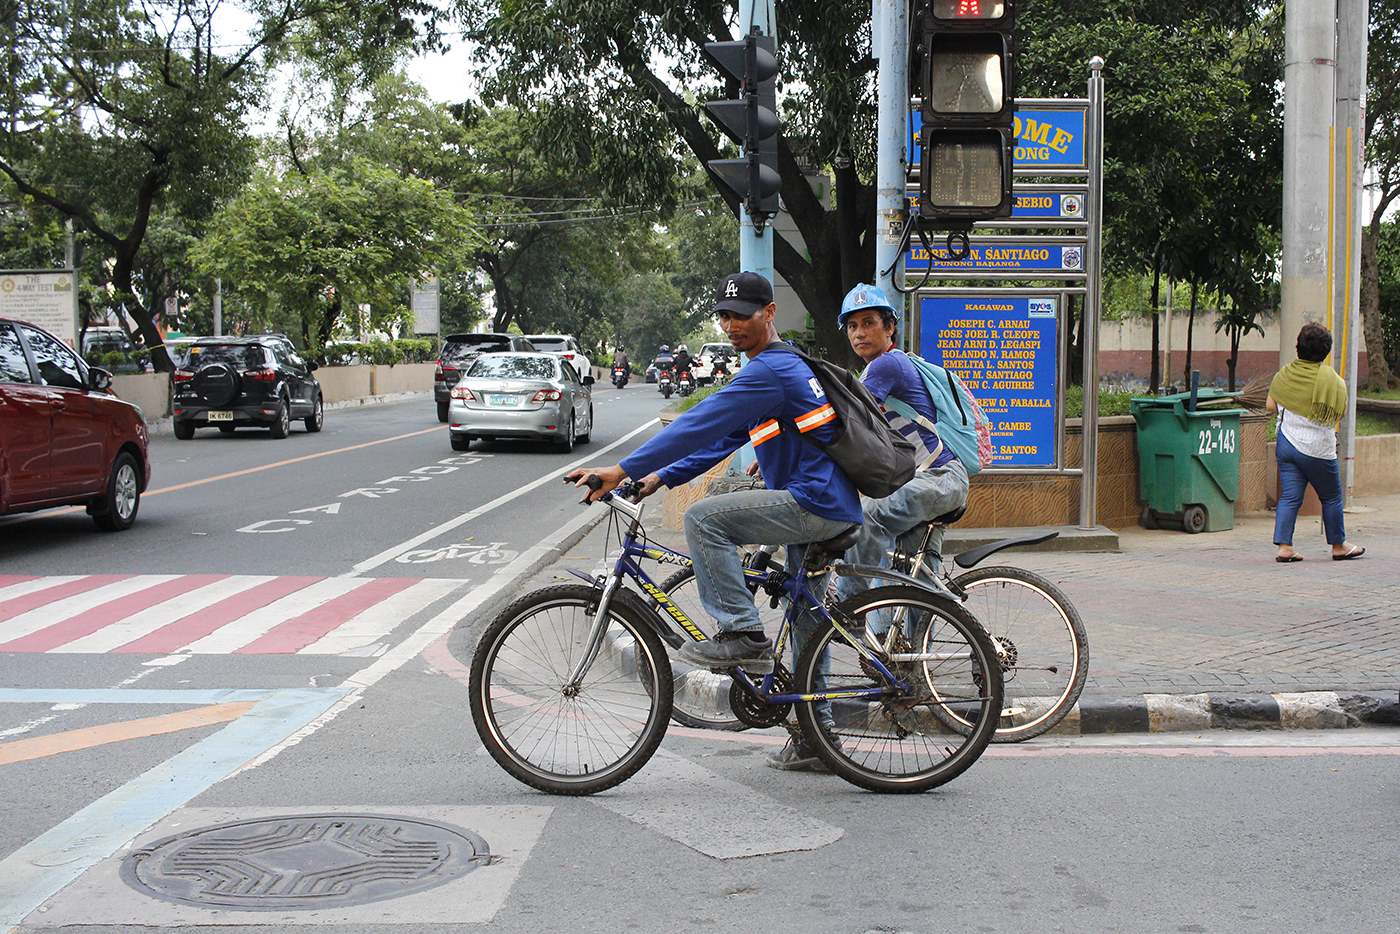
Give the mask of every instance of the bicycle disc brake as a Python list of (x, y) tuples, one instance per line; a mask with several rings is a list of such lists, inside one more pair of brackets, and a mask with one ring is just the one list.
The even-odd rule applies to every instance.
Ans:
[[(731, 684), (729, 701), (734, 714), (740, 721), (753, 728), (766, 728), (778, 725), (786, 720), (792, 705), (788, 703), (774, 704), (767, 701), (766, 697), (751, 690), (741, 681), (736, 678)], [(792, 674), (779, 662), (774, 671), (773, 694), (792, 694)]]

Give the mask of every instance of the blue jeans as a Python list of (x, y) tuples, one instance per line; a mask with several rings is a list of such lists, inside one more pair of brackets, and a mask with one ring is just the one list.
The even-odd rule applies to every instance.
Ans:
[[(796, 576), (808, 543), (825, 540), (844, 532), (852, 523), (820, 517), (801, 507), (789, 492), (780, 490), (750, 490), (703, 498), (687, 510), (683, 522), (702, 608), (717, 621), (719, 631), (746, 631), (764, 634), (753, 593), (745, 585), (742, 561), (736, 548), (742, 545), (786, 545), (786, 570)], [(791, 634), (794, 663), (820, 621), (805, 609), (796, 617)], [(818, 599), (824, 588), (824, 578), (810, 578), (806, 586)], [(831, 727), (830, 703), (818, 707), (818, 717), (824, 726)]]
[[(847, 563), (874, 567), (891, 567), (890, 551), (897, 547), (909, 554), (921, 544), (926, 525), (934, 518), (966, 503), (969, 491), (969, 478), (962, 462), (955, 458), (941, 467), (920, 471), (904, 486), (888, 497), (862, 500), (864, 523), (859, 540), (846, 554)], [(838, 577), (837, 593), (843, 599), (872, 586), (867, 580)], [(944, 530), (939, 528), (930, 536), (930, 548), (941, 550)]]
[(1311, 484), (1318, 496), (1322, 509), (1322, 516), (1328, 544), (1341, 545), (1346, 539), (1343, 514), (1343, 491), (1341, 486), (1337, 459), (1325, 460), (1300, 453), (1282, 431), (1277, 434), (1276, 452), (1280, 481), (1279, 501), (1277, 505), (1274, 541), (1276, 545), (1292, 545), (1294, 528), (1307, 486)]

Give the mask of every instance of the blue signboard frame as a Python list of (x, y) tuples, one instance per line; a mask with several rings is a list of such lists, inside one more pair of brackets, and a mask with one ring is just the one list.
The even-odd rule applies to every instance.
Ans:
[(968, 278), (994, 273), (1026, 276), (1079, 278), (1085, 276), (1083, 238), (988, 237), (971, 240), (967, 259), (952, 260), (946, 248), (936, 241), (931, 252), (919, 244), (911, 245), (904, 258), (906, 271), (918, 271), (932, 268), (937, 274), (965, 273)]
[(1055, 293), (1028, 295), (987, 290), (954, 294), (919, 294), (919, 351), (922, 357), (957, 373), (991, 421), (995, 468), (1058, 468), (1060, 349), (1059, 312), (1063, 296)]

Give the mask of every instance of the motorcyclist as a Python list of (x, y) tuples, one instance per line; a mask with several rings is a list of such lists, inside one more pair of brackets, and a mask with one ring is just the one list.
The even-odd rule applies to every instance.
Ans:
[(612, 359), (612, 365), (614, 368), (621, 367), (626, 369), (629, 368), (629, 359), (623, 347), (619, 346), (615, 350)]
[[(661, 374), (666, 373), (673, 370), (674, 364), (674, 359), (668, 345), (662, 344), (654, 361), (656, 368), (659, 382)], [(670, 379), (674, 382), (674, 373), (671, 373)]]

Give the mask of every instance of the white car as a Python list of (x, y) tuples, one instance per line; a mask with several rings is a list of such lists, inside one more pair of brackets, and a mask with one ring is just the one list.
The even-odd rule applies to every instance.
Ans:
[(582, 351), (578, 342), (574, 337), (565, 335), (537, 334), (525, 336), (537, 351), (558, 354), (572, 365), (580, 376), (592, 375), (590, 362)]
[(717, 352), (728, 357), (730, 361), (730, 376), (738, 367), (738, 356), (734, 351), (732, 345), (726, 342), (706, 343), (701, 347), (693, 368), (693, 373), (696, 379), (697, 385), (707, 385), (712, 381), (713, 373), (714, 357)]

